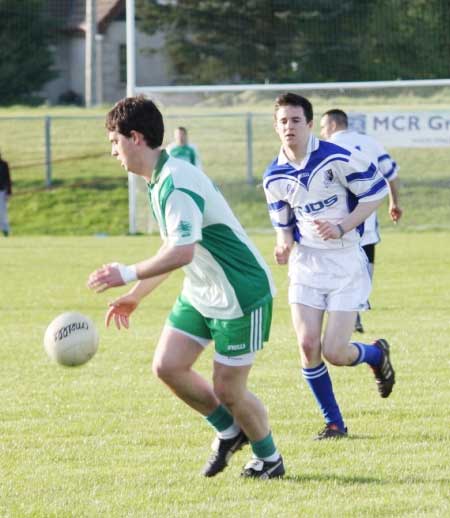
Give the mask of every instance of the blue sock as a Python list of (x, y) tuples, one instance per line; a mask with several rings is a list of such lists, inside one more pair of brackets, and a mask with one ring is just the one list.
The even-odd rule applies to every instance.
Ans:
[(341, 413), (334, 396), (331, 379), (329, 375), (327, 367), (323, 362), (319, 366), (312, 368), (302, 368), (302, 374), (314, 395), (327, 424), (336, 424), (340, 430), (344, 430), (345, 428), (344, 422)]
[(380, 365), (382, 358), (382, 354), (381, 350), (377, 347), (373, 345), (364, 344), (359, 342), (351, 342), (358, 350), (359, 355), (355, 361), (350, 366), (355, 366), (361, 363), (366, 363), (374, 367)]

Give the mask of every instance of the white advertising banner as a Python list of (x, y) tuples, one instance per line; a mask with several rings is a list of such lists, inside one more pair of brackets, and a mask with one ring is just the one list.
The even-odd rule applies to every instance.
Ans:
[(348, 113), (350, 129), (373, 136), (387, 147), (443, 147), (450, 146), (450, 111), (419, 111), (400, 112)]

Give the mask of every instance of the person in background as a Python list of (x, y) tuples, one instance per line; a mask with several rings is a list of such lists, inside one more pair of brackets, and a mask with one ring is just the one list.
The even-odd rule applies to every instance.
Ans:
[(7, 162), (3, 159), (0, 152), (0, 226), (4, 236), (6, 237), (9, 236), (10, 230), (8, 214), (8, 200), (12, 193), (12, 185), (9, 166)]
[(174, 131), (174, 141), (168, 145), (166, 149), (169, 154), (174, 157), (187, 161), (201, 169), (202, 167), (199, 154), (196, 146), (188, 142), (188, 133), (185, 127), (179, 126)]
[[(182, 268), (185, 274), (183, 288), (169, 315), (160, 337), (153, 359), (153, 371), (179, 399), (203, 416), (216, 432), (211, 455), (202, 471), (204, 476), (211, 477), (225, 469), (232, 455), (249, 442), (254, 456), (244, 467), (241, 476), (248, 478), (266, 479), (282, 477), (285, 472), (283, 460), (274, 443), (265, 406), (247, 387), (247, 381), (256, 355), (269, 336), (274, 288), (270, 270), (261, 255), (251, 242), (224, 198), (207, 176), (195, 166), (170, 156), (162, 148), (164, 125), (161, 113), (152, 101), (140, 96), (122, 99), (107, 114), (106, 126), (112, 147), (112, 156), (119, 161), (124, 169), (144, 178), (148, 184), (150, 205), (158, 223), (163, 243), (156, 255), (131, 265), (107, 263), (90, 274), (87, 285), (98, 293), (113, 287), (134, 283), (129, 291), (110, 303), (106, 318), (107, 325), (113, 318), (117, 327), (128, 327), (130, 315), (144, 298), (166, 279), (171, 272)], [(194, 365), (211, 340), (215, 346), (212, 385), (194, 369)]]
[(293, 93), (286, 93), (276, 98), (274, 110), (274, 126), (281, 142), (281, 151), (265, 171), (263, 184), (271, 220), (276, 232), (275, 259), (278, 264), (289, 264), (289, 300), (293, 325), (296, 333), (302, 362), (302, 374), (313, 394), (325, 420), (325, 427), (315, 438), (316, 440), (337, 439), (347, 436), (347, 428), (335, 398), (330, 376), (324, 359), (337, 366), (355, 366), (365, 363), (372, 368), (380, 397), (386, 398), (391, 394), (395, 381), (395, 373), (390, 360), (390, 345), (382, 337), (369, 344), (350, 341), (358, 311), (366, 308), (371, 286), (366, 256), (360, 246), (361, 225), (380, 204), (389, 191), (385, 179), (368, 157), (356, 149), (349, 149), (318, 139), (312, 134), (313, 108), (308, 99)]
[[(398, 174), (399, 168), (380, 142), (370, 136), (353, 131), (348, 129), (348, 115), (340, 109), (331, 109), (323, 114), (320, 123), (320, 135), (324, 139), (344, 147), (355, 148), (367, 155), (373, 163), (377, 165), (389, 185), (389, 216), (394, 223), (399, 222), (403, 212), (399, 205), (399, 181)], [(380, 242), (379, 224), (376, 210), (364, 221), (364, 229), (360, 244), (366, 253), (369, 263), (370, 278), (373, 279), (375, 256), (375, 245)], [(360, 313), (358, 313), (355, 326), (355, 330), (362, 333), (364, 330)]]

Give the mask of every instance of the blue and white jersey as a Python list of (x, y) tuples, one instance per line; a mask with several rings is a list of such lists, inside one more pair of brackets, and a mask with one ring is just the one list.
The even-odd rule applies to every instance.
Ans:
[(388, 182), (397, 177), (399, 168), (395, 161), (391, 157), (382, 144), (370, 136), (349, 130), (336, 131), (328, 140), (329, 141), (338, 144), (338, 145), (352, 149), (356, 148), (366, 154), (370, 158), (373, 163), (377, 164), (381, 172)]
[[(368, 156), (372, 162), (378, 165), (380, 171), (388, 182), (394, 180), (398, 175), (399, 168), (396, 163), (385, 149), (382, 144), (370, 136), (349, 130), (343, 130), (334, 133), (330, 138), (329, 141), (351, 149), (358, 149)], [(361, 241), (361, 245), (375, 244), (380, 241), (379, 226), (375, 210), (364, 223), (364, 232)]]
[(359, 203), (370, 202), (383, 198), (388, 192), (386, 181), (376, 165), (364, 154), (356, 149), (344, 148), (330, 142), (322, 141), (311, 135), (308, 143), (307, 154), (300, 165), (290, 162), (281, 148), (278, 156), (269, 166), (264, 174), (263, 184), (272, 223), (276, 229), (292, 229), (295, 241), (309, 247), (325, 249), (335, 249), (352, 246), (359, 243), (363, 229), (363, 225), (345, 234), (342, 239), (323, 240), (315, 230), (314, 220), (321, 219), (329, 221), (334, 224), (340, 223)]

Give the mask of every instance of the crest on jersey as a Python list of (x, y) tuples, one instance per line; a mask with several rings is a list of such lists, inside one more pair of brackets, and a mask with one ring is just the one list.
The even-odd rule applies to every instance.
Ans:
[(324, 183), (325, 187), (327, 187), (333, 182), (335, 177), (333, 172), (332, 169), (329, 169), (325, 171), (324, 176)]
[(188, 237), (191, 235), (192, 227), (191, 223), (187, 221), (181, 221), (178, 226), (176, 230), (181, 237)]
[(298, 184), (294, 182), (296, 181), (290, 180), (287, 181), (286, 190), (286, 194), (289, 194), (294, 192), (298, 188)]

